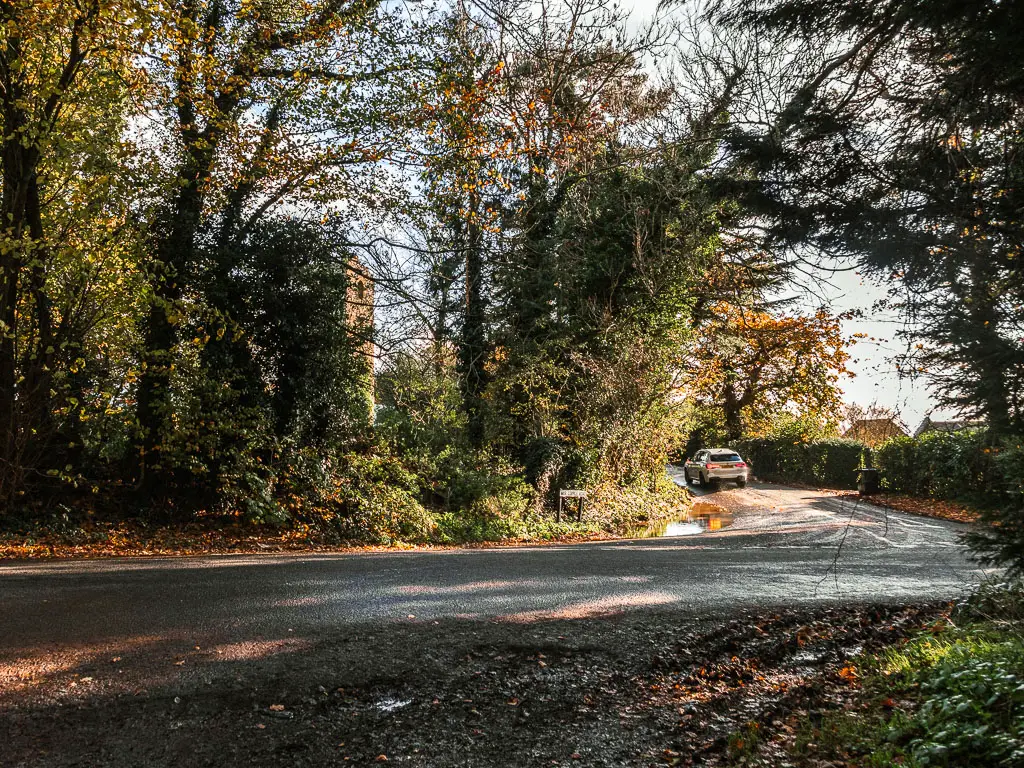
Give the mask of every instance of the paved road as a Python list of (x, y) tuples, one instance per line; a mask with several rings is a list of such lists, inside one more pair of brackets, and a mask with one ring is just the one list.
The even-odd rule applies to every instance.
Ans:
[(90, 645), (126, 648), (159, 636), (230, 649), (272, 638), (303, 637), (355, 624), (448, 618), (496, 618), (513, 621), (552, 617), (583, 617), (611, 611), (656, 607), (708, 615), (741, 607), (836, 601), (902, 601), (956, 597), (980, 579), (981, 573), (967, 558), (957, 538), (965, 526), (886, 511), (818, 492), (752, 483), (748, 488), (697, 494), (734, 512), (731, 526), (691, 536), (550, 547), (302, 556), (281, 555), (19, 563), (0, 564), (0, 687), (13, 662)]
[[(673, 681), (734, 650), (749, 627), (768, 627), (766, 638), (750, 635), (748, 654), (783, 641), (802, 624), (817, 625), (833, 603), (829, 622), (846, 619), (850, 601), (903, 603), (957, 596), (980, 577), (956, 539), (963, 526), (894, 514), (811, 491), (756, 485), (700, 494), (716, 530), (685, 536), (569, 546), (427, 552), (7, 563), (0, 567), (0, 766), (16, 768), (238, 766), (370, 765), (384, 752), (391, 762), (422, 766), (658, 766), (678, 733), (678, 702), (637, 684), (677, 668)], [(819, 652), (793, 651), (758, 668), (788, 683)], [(868, 636), (889, 620), (872, 608), (850, 620)], [(714, 696), (698, 721), (722, 730)], [(825, 632), (821, 654), (854, 653)], [(735, 709), (758, 720), (756, 696)]]

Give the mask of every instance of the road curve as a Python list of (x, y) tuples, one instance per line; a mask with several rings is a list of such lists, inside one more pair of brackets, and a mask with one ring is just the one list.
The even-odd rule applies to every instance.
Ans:
[(734, 512), (733, 525), (700, 535), (559, 546), (359, 554), (231, 556), (6, 563), (0, 566), (0, 666), (49, 650), (96, 644), (118, 648), (153, 637), (178, 638), (201, 645), (238, 643), (335, 631), (344, 625), (449, 618), (520, 620), (598, 615), (607, 612), (656, 607), (709, 615), (741, 607), (765, 607), (813, 602), (878, 601), (903, 602), (959, 596), (983, 577), (958, 540), (966, 526), (883, 510), (826, 493), (753, 483), (746, 488), (698, 494)]

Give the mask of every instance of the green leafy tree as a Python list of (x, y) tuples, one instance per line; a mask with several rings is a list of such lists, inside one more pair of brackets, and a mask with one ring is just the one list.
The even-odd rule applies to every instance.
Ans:
[[(172, 436), (174, 421), (173, 372), (179, 350), (179, 327), (190, 314), (207, 308), (229, 317), (232, 306), (205, 307), (190, 276), (218, 274), (223, 282), (239, 265), (231, 259), (245, 250), (233, 246), (271, 210), (287, 201), (292, 206), (326, 205), (343, 198), (350, 206), (370, 210), (382, 203), (386, 188), (370, 181), (380, 159), (401, 141), (404, 115), (397, 73), (412, 67), (399, 20), (375, 3), (328, 0), (298, 4), (252, 3), (239, 0), (200, 0), (161, 3), (154, 25), (149, 72), (154, 85), (151, 109), (162, 118), (153, 160), (152, 249), (148, 265), (152, 294), (145, 323), (137, 411), (143, 494), (159, 493), (164, 439)], [(206, 248), (205, 238), (218, 245)]]
[(124, 337), (103, 325), (132, 305), (134, 284), (123, 268), (132, 263), (133, 230), (128, 219), (129, 197), (122, 164), (126, 157), (122, 140), (130, 99), (137, 96), (141, 85), (132, 68), (133, 55), (146, 34), (147, 3), (122, 0), (37, 2), (16, 0), (0, 7), (0, 112), (2, 181), (0, 247), (0, 507), (7, 509), (42, 477), (64, 473), (63, 460), (74, 459), (82, 441), (80, 422), (93, 391), (97, 349), (86, 350), (86, 340), (123, 352)]

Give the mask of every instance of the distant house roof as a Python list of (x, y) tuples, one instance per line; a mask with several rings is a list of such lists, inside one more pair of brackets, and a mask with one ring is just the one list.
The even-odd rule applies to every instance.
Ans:
[(984, 427), (987, 423), (983, 420), (959, 420), (933, 421), (930, 417), (926, 416), (914, 432), (913, 436), (916, 437), (928, 432), (956, 432), (962, 430)]
[(844, 438), (855, 439), (873, 446), (895, 437), (907, 435), (906, 428), (895, 419), (891, 417), (883, 418), (859, 419), (853, 421), (851, 425), (843, 435)]

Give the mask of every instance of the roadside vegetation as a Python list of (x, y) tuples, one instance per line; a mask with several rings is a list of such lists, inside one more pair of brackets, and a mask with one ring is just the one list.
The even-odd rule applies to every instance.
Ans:
[(899, 644), (852, 661), (848, 673), (857, 680), (855, 691), (816, 717), (803, 719), (785, 745), (796, 765), (816, 766), (835, 761), (840, 764), (875, 768), (945, 766), (989, 768), (1020, 765), (1024, 759), (1024, 587), (1019, 582), (1014, 585), (987, 586), (951, 615)]

